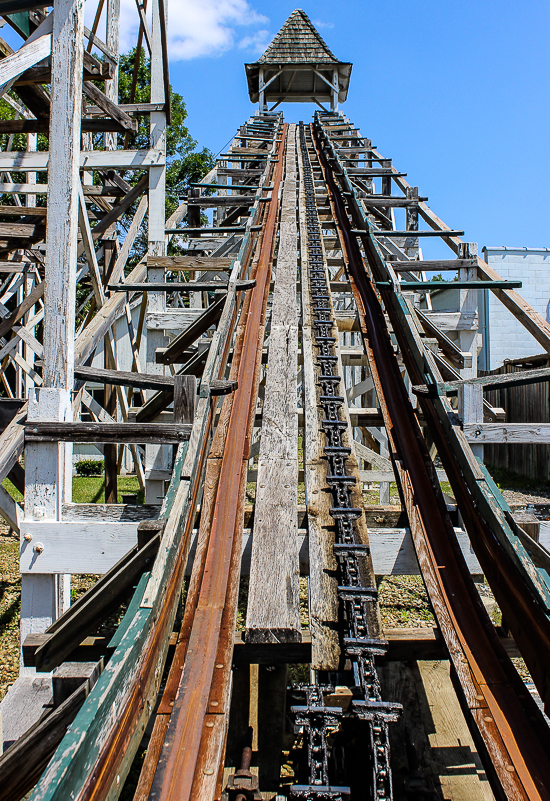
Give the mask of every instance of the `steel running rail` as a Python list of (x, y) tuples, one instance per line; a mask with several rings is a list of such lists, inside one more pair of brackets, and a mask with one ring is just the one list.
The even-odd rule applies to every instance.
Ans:
[[(328, 190), (357, 307), (363, 336), (397, 474), (422, 575), (451, 660), (457, 693), (495, 795), (508, 801), (550, 799), (550, 732), (546, 722), (503, 648), (472, 581), (446, 509), (435, 471), (404, 385), (379, 299), (365, 266), (353, 228), (364, 226), (363, 242), (368, 265), (375, 278), (384, 277), (382, 258), (369, 232), (367, 218), (359, 218), (358, 207), (343, 200), (354, 196), (352, 185), (317, 115), (313, 131)], [(418, 384), (416, 364), (411, 355), (411, 340), (395, 308), (402, 301), (397, 292), (385, 291), (382, 297), (411, 376)], [(423, 409), (441, 454), (448, 455), (449, 449), (426, 403)], [(460, 511), (472, 515), (460, 492), (457, 497)], [(473, 511), (480, 529), (484, 524), (479, 515)], [(451, 469), (443, 458), (445, 469)]]
[[(338, 596), (342, 613), (343, 647), (342, 664), (347, 658), (351, 662), (355, 684), (351, 715), (366, 722), (369, 734), (369, 756), (372, 773), (369, 797), (377, 801), (389, 801), (393, 799), (389, 748), (388, 723), (398, 720), (402, 705), (383, 701), (374, 657), (384, 655), (388, 643), (373, 636), (372, 617), (379, 596), (376, 587), (370, 585), (365, 560), (370, 548), (362, 542), (355, 523), (363, 513), (362, 508), (353, 508), (351, 492), (357, 480), (349, 473), (347, 462), (352, 450), (343, 442), (348, 426), (341, 412), (346, 399), (337, 393), (344, 380), (338, 373), (338, 357), (335, 352), (337, 330), (332, 310), (315, 195), (315, 188), (304, 128), (300, 123), (301, 178), (305, 196), (307, 242), (300, 243), (303, 250), (307, 246), (307, 260), (302, 249), (302, 265), (307, 264), (317, 362), (320, 366), (318, 403), (325, 410), (322, 425), (325, 436), (324, 452), (328, 465), (327, 483), (331, 491), (333, 505), (329, 512), (335, 523), (334, 553), (338, 563)], [(343, 799), (351, 795), (350, 787), (330, 786), (329, 777), (327, 733), (345, 718), (342, 709), (324, 706), (323, 693), (329, 693), (331, 688), (318, 683), (305, 688), (306, 705), (291, 707), (298, 725), (303, 727), (307, 742), (309, 773), (309, 785), (296, 785), (291, 788), (291, 797), (303, 799)]]

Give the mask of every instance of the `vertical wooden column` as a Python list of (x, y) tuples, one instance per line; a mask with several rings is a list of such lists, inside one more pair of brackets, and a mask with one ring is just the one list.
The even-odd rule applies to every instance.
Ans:
[[(483, 422), (483, 387), (479, 384), (464, 384), (458, 386), (458, 403), (459, 417), (464, 425), (474, 425)], [(478, 458), (483, 459), (483, 444), (471, 444), (470, 446), (474, 455)]]
[[(117, 488), (117, 474), (118, 470), (117, 459), (117, 446), (113, 444), (104, 444), (105, 473), (105, 502), (116, 504), (118, 495)], [(119, 51), (120, 0), (107, 0), (106, 35), (106, 44), (110, 51), (118, 55)], [(116, 224), (108, 229), (103, 238), (104, 252), (104, 286), (108, 284), (116, 255)], [(110, 416), (116, 419), (117, 405), (116, 389), (111, 385), (105, 385), (104, 392), (104, 407)], [(118, 64), (111, 79), (105, 81), (105, 95), (115, 103), (118, 103)], [(109, 132), (104, 135), (105, 150), (115, 150), (117, 146), (117, 133)], [(112, 363), (110, 356), (110, 349), (106, 340), (104, 349), (104, 366), (109, 369), (116, 369), (116, 365)], [(116, 334), (112, 339), (116, 346)], [(116, 332), (115, 326), (112, 334)], [(110, 337), (109, 333), (106, 339)]]
[(339, 95), (339, 85), (338, 70), (334, 68), (333, 72), (332, 83), (331, 106), (331, 111), (338, 111)]
[[(471, 364), (465, 367), (460, 371), (463, 378), (472, 378), (477, 376), (477, 358), (478, 322), (471, 330), (458, 330), (458, 342), (461, 352), (471, 354)], [(461, 314), (470, 313), (478, 313), (478, 298), (479, 290), (459, 290), (459, 310)], [(460, 243), (457, 258), (477, 260), (478, 243)], [(463, 268), (459, 270), (459, 280), (466, 280), (471, 281), (477, 279), (477, 267)]]
[[(407, 231), (418, 231), (418, 204), (406, 207), (406, 227)], [(418, 187), (406, 187), (407, 200), (418, 201), (419, 193)], [(414, 246), (405, 248), (406, 254), (411, 258), (416, 258), (418, 255), (418, 237)]]
[(259, 110), (262, 114), (266, 109), (265, 99), (264, 84), (265, 83), (264, 78), (264, 72), (263, 68), (260, 68), (259, 73)]
[[(71, 392), (74, 380), (74, 344), (80, 140), (80, 103), (82, 90), (83, 48), (83, 0), (57, 0), (54, 13), (51, 57), (52, 69), (50, 125), (51, 132), (48, 177), (48, 220), (46, 241), (43, 387), (32, 391), (29, 400), (28, 420), (53, 421), (72, 420)], [(64, 482), (70, 480), (72, 453), (70, 446), (56, 443), (37, 443), (25, 449), (25, 519), (30, 520), (61, 520), (62, 503), (65, 499)], [(68, 604), (70, 593), (70, 582), (62, 575), (22, 575), (21, 640), (29, 633), (44, 631)], [(33, 668), (24, 668), (24, 672), (33, 672)]]
[[(110, 51), (118, 56), (119, 52), (120, 7), (120, 0), (107, 0), (106, 40), (106, 44)], [(113, 76), (113, 78), (105, 81), (105, 93), (107, 97), (115, 103), (118, 103), (118, 90), (119, 82), (118, 63)], [(110, 132), (105, 134), (105, 146), (107, 150), (112, 150), (116, 149), (117, 143), (117, 133)]]
[[(154, 256), (166, 256), (165, 217), (165, 166), (157, 166), (149, 169), (149, 207), (148, 254)], [(152, 0), (152, 10), (151, 103), (171, 102), (164, 95), (164, 82), (162, 53), (160, 3), (166, 0)], [(147, 445), (146, 449), (146, 485), (145, 502), (153, 504), (160, 504), (164, 495), (164, 481), (147, 477), (154, 470), (164, 470), (169, 469), (172, 449), (168, 446)], [(163, 331), (147, 329), (147, 372), (159, 374), (164, 373), (164, 366), (156, 364), (156, 349), (166, 346), (166, 338)], [(150, 113), (150, 145), (165, 154), (166, 148), (166, 115), (164, 111)], [(148, 311), (164, 311), (166, 306), (165, 293), (148, 293)], [(149, 268), (148, 273), (148, 280), (161, 282), (165, 280), (165, 268)], [(153, 391), (148, 391), (149, 397)]]

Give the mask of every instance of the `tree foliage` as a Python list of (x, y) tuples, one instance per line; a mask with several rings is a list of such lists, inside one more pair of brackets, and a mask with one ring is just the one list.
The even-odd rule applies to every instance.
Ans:
[[(171, 123), (167, 132), (167, 165), (166, 184), (167, 214), (172, 213), (177, 207), (181, 196), (188, 188), (190, 183), (199, 181), (214, 166), (215, 160), (213, 154), (206, 148), (197, 151), (198, 143), (192, 137), (185, 123), (187, 112), (182, 95), (171, 90)], [(135, 48), (121, 57), (119, 67), (119, 102), (123, 104), (132, 102), (139, 103), (150, 103), (150, 61), (141, 50), (134, 101), (130, 99), (136, 52)], [(149, 144), (149, 116), (139, 117), (139, 127), (137, 133), (130, 135), (128, 147), (132, 149), (148, 148)]]

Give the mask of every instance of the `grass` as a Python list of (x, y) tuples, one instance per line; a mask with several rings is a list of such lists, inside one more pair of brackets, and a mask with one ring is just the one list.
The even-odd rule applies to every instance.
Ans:
[[(74, 503), (105, 503), (105, 480), (104, 476), (75, 476), (72, 480), (72, 499)], [(117, 483), (117, 503), (122, 503), (122, 494), (136, 493), (138, 504), (144, 504), (144, 493), (140, 489), (138, 480), (136, 476), (119, 476)], [(23, 497), (8, 478), (3, 483), (4, 488), (8, 491), (14, 500), (18, 502), (22, 501)]]
[[(379, 483), (374, 482), (370, 489), (363, 491), (363, 496), (364, 502), (368, 505), (379, 505)], [(399, 498), (399, 493), (396, 481), (390, 484), (390, 503), (393, 505)], [(443, 492), (448, 495), (453, 495), (450, 483), (448, 482), (441, 482), (440, 485)]]
[(21, 586), (19, 568), (19, 537), (8, 534), (8, 527), (0, 523), (0, 662), (1, 666), (0, 677), (0, 700), (3, 698), (9, 687), (17, 678), (19, 670), (19, 628), (20, 594)]

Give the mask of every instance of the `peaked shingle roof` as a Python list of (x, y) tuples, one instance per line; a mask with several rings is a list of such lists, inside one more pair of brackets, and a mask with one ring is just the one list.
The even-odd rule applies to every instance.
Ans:
[(304, 11), (297, 9), (289, 17), (257, 63), (262, 64), (307, 63), (339, 63), (317, 31)]

